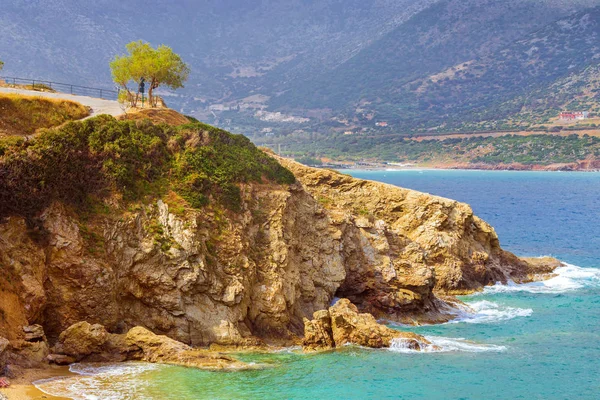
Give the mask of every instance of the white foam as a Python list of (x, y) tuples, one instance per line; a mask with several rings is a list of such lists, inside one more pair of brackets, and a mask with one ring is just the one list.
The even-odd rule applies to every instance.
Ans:
[(600, 269), (596, 268), (584, 268), (565, 263), (566, 266), (557, 268), (554, 272), (556, 276), (545, 281), (535, 282), (524, 284), (517, 284), (510, 282), (506, 285), (499, 284), (485, 288), (483, 294), (489, 294), (515, 292), (541, 293), (556, 294), (579, 290), (588, 287), (600, 287)]
[(123, 363), (119, 364), (73, 364), (69, 370), (79, 375), (37, 381), (33, 383), (38, 389), (50, 395), (70, 398), (76, 400), (115, 400), (140, 398), (136, 395), (149, 383), (144, 379), (139, 379), (139, 374), (159, 368), (156, 364), (140, 363)]
[(497, 345), (476, 343), (462, 338), (452, 338), (436, 336), (425, 336), (426, 339), (432, 343), (430, 344), (421, 344), (421, 351), (409, 348), (409, 342), (404, 339), (393, 339), (389, 349), (390, 351), (402, 353), (430, 353), (453, 352), (472, 352), (476, 353), (483, 352), (498, 352), (505, 351), (507, 347)]
[(472, 323), (481, 324), (494, 323), (512, 319), (518, 317), (526, 317), (532, 315), (533, 310), (531, 309), (518, 308), (500, 305), (490, 301), (484, 300), (482, 301), (474, 302), (463, 305), (459, 305), (457, 317), (448, 323), (457, 323), (461, 322), (466, 323)]
[(111, 364), (77, 363), (70, 365), (69, 370), (74, 373), (81, 375), (92, 376), (100, 375), (105, 376), (119, 376), (135, 374), (139, 374), (150, 370), (154, 370), (158, 368), (159, 365), (147, 363), (133, 363)]

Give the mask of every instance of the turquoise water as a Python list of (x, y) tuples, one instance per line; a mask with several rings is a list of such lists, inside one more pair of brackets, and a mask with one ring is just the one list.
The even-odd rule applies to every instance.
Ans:
[(495, 227), (504, 248), (524, 256), (552, 255), (570, 264), (560, 270), (560, 276), (544, 283), (519, 286), (496, 286), (481, 294), (462, 298), (474, 309), (453, 323), (411, 329), (428, 337), (443, 348), (442, 352), (418, 353), (403, 349), (373, 350), (350, 347), (326, 354), (304, 355), (291, 351), (266, 355), (242, 355), (242, 359), (267, 365), (265, 369), (233, 372), (209, 372), (183, 368), (142, 364), (128, 364), (101, 368), (82, 365), (73, 368), (83, 376), (38, 385), (49, 393), (89, 399), (438, 399), (600, 399), (600, 250), (600, 173), (540, 173), (518, 172), (442, 171), (350, 171), (356, 177), (382, 181), (470, 203), (475, 212)]

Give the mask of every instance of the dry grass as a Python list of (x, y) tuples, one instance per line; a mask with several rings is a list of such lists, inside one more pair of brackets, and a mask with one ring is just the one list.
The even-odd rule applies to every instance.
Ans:
[(147, 109), (131, 111), (128, 111), (127, 114), (119, 117), (120, 120), (141, 120), (148, 119), (155, 123), (165, 123), (174, 126), (190, 123), (190, 120), (181, 114), (171, 109), (163, 108), (158, 109)]
[(66, 122), (83, 118), (89, 115), (89, 111), (85, 106), (71, 101), (13, 94), (0, 94), (0, 136), (21, 136), (34, 134), (38, 129), (56, 127)]

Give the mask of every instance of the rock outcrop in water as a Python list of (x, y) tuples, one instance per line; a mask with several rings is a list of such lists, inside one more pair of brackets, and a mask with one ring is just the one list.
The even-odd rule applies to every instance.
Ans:
[[(0, 299), (0, 335), (16, 343), (24, 338), (23, 326), (41, 324), (50, 343), (58, 341), (60, 333), (81, 320), (103, 325), (110, 333), (123, 334), (137, 325), (195, 347), (219, 343), (230, 346), (298, 343), (305, 332), (304, 318), (311, 318), (316, 311), (327, 309), (335, 296), (348, 298), (362, 312), (405, 323), (446, 321), (453, 316), (443, 296), (474, 292), (493, 282), (523, 281), (535, 271), (532, 265), (501, 249), (494, 229), (475, 215), (467, 204), (384, 184), (360, 180), (333, 171), (313, 169), (282, 159), (281, 163), (293, 172), (299, 181), (292, 185), (248, 184), (242, 185), (242, 210), (238, 214), (211, 204), (200, 210), (183, 209), (172, 200), (177, 197), (171, 192), (159, 200), (122, 207), (116, 199), (107, 199), (101, 212), (83, 216), (58, 202), (45, 209), (34, 226), (19, 217), (11, 217), (0, 223)], [(316, 314), (317, 321), (327, 317)]]
[(310, 351), (320, 351), (351, 344), (374, 348), (390, 347), (394, 339), (402, 340), (409, 349), (420, 350), (422, 346), (428, 346), (432, 344), (422, 336), (412, 333), (399, 331), (379, 324), (371, 314), (365, 313), (359, 313), (357, 308), (348, 299), (341, 299), (327, 310), (316, 311), (313, 315), (313, 320), (304, 319), (305, 329), (305, 337), (303, 343), (304, 349)]

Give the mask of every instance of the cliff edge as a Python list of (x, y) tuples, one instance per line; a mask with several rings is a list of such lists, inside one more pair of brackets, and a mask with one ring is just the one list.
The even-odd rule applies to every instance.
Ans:
[[(66, 328), (81, 321), (102, 325), (112, 334), (123, 334), (137, 325), (192, 346), (259, 346), (265, 344), (299, 344), (304, 334), (304, 318), (311, 319), (316, 311), (328, 309), (335, 297), (346, 297), (362, 311), (377, 317), (407, 323), (441, 322), (453, 318), (450, 295), (470, 293), (496, 282), (531, 280), (537, 271), (551, 272), (551, 266), (531, 264), (501, 249), (495, 230), (475, 215), (467, 204), (389, 185), (361, 180), (333, 171), (305, 167), (290, 160), (266, 156), (247, 141), (198, 123), (176, 130), (143, 122), (120, 122), (107, 118), (66, 127), (70, 139), (76, 142), (79, 175), (69, 175), (68, 187), (58, 185), (37, 203), (32, 201), (24, 208), (10, 196), (0, 197), (4, 209), (0, 226), (0, 336), (16, 344), (24, 338), (23, 327), (39, 323), (52, 344)], [(142, 133), (150, 134), (153, 165), (136, 164), (129, 181), (116, 180), (120, 186), (95, 176), (93, 166), (110, 173), (125, 155), (103, 162), (117, 143), (125, 149), (124, 139), (138, 145)], [(0, 189), (14, 188), (14, 177), (32, 170), (16, 168), (23, 163), (34, 163), (38, 145), (20, 143), (18, 149), (0, 147)], [(37, 143), (51, 143), (53, 151), (62, 136), (55, 132), (42, 134)], [(46, 191), (52, 180), (40, 172), (43, 167), (36, 164), (38, 176), (46, 177), (42, 187), (27, 180), (29, 186)], [(72, 202), (72, 188), (83, 191), (93, 202)], [(64, 154), (47, 168), (63, 168)], [(108, 144), (96, 151), (99, 132)], [(205, 173), (207, 164), (219, 179)], [(150, 170), (141, 177), (134, 175), (144, 168)], [(89, 181), (97, 182), (93, 191), (87, 187)], [(229, 151), (235, 162), (225, 158)]]

